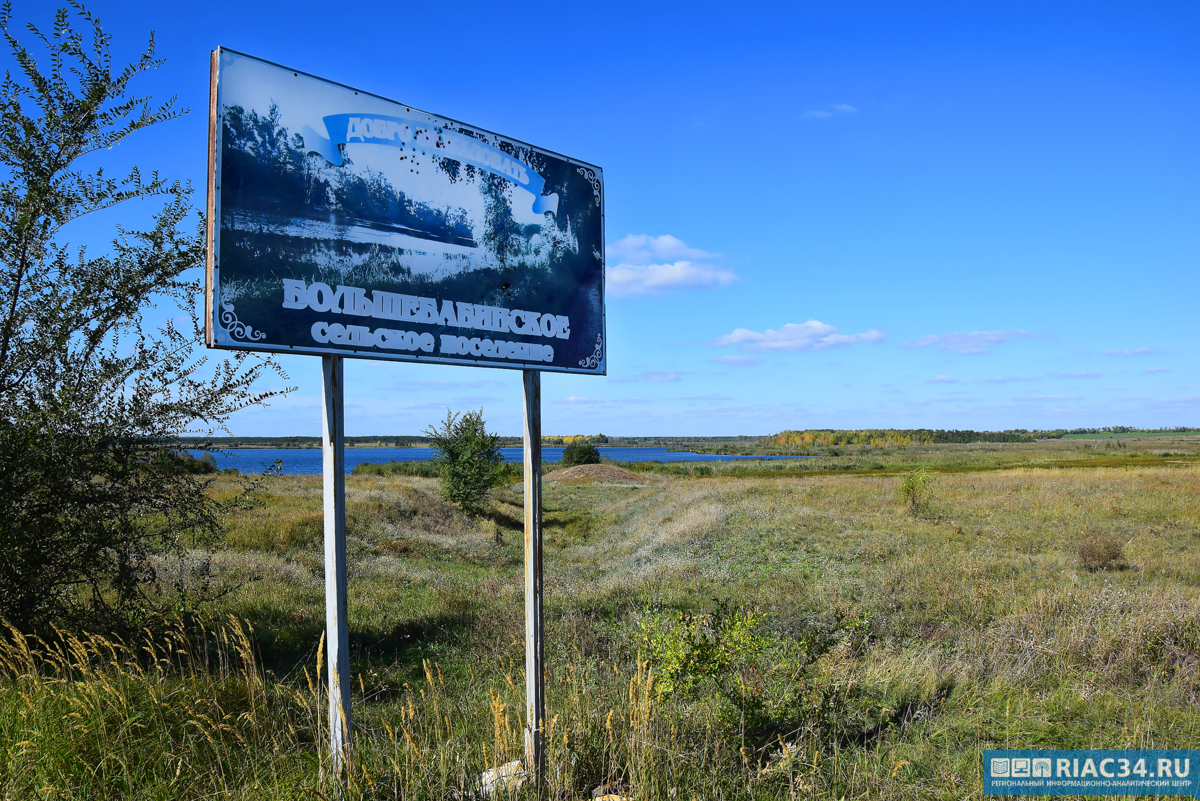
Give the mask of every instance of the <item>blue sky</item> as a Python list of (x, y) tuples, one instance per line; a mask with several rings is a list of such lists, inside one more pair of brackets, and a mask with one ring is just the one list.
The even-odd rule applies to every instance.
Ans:
[[(153, 29), (166, 65), (143, 79), (140, 89), (192, 108), (189, 117), (140, 134), (104, 158), (149, 166), (204, 186), (208, 52), (220, 44), (602, 165), (606, 184), (609, 376), (544, 376), (545, 433), (719, 435), (820, 427), (1026, 428), (1199, 425), (1200, 159), (1200, 5), (1193, 3), (989, 3), (588, 4), (147, 2), (99, 0), (90, 5), (127, 58)], [(482, 408), (492, 429), (520, 433), (520, 375), (516, 371), (347, 360), (347, 434), (415, 434), (451, 409)], [(298, 391), (267, 409), (246, 410), (230, 424), (235, 434), (319, 434), (319, 360), (292, 356), (283, 363)], [(68, 232), (72, 242), (102, 242), (106, 220), (98, 218)]]

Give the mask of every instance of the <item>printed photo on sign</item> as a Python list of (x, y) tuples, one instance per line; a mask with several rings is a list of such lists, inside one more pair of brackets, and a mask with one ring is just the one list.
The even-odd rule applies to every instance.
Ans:
[(209, 344), (221, 347), (597, 373), (605, 373), (602, 176), (598, 168), (526, 144), (228, 50), (215, 53), (216, 90), (214, 99)]

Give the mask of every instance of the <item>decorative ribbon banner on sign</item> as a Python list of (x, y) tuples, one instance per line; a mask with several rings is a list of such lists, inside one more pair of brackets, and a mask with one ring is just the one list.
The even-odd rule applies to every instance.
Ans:
[(321, 156), (334, 166), (341, 166), (343, 162), (339, 146), (353, 142), (396, 147), (424, 155), (433, 154), (475, 166), (502, 178), (510, 179), (534, 196), (533, 212), (539, 214), (546, 211), (557, 212), (558, 194), (542, 197), (544, 179), (529, 165), (523, 163), (512, 155), (467, 135), (439, 129), (431, 129), (428, 123), (402, 117), (343, 114), (326, 116), (323, 123), (333, 138), (323, 137), (306, 125), (302, 133), (306, 149)]

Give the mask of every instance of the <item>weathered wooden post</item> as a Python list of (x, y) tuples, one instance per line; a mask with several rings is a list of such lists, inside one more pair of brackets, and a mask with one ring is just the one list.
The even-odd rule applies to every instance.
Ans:
[(526, 684), (526, 716), (525, 745), (526, 767), (535, 785), (538, 798), (543, 798), (545, 762), (544, 739), (545, 699), (543, 637), (541, 460), (541, 410), (540, 371), (523, 370), (524, 403), (524, 421), (523, 430), (524, 464), (525, 602), (526, 649), (525, 658)]
[(331, 764), (334, 775), (340, 775), (349, 760), (351, 745), (351, 711), (349, 674), (345, 510), (343, 357), (326, 355), (322, 359), (323, 383), (323, 490), (326, 620), (326, 656), (328, 667), (328, 691)]

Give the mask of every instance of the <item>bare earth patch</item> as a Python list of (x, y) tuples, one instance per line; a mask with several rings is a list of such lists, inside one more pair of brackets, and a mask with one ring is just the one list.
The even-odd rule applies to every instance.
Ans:
[(549, 473), (543, 479), (547, 481), (559, 481), (574, 485), (594, 483), (608, 483), (644, 485), (651, 483), (657, 483), (666, 479), (656, 476), (642, 475), (617, 466), (601, 464), (592, 464), (577, 466)]

